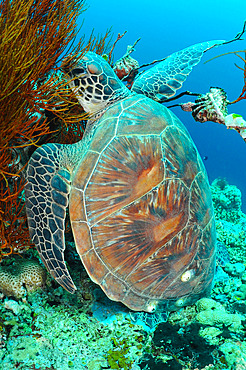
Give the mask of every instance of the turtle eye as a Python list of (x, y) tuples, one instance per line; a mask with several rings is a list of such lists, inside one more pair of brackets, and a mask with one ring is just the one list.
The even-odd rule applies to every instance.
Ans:
[(72, 74), (75, 75), (80, 75), (85, 73), (86, 72), (85, 69), (80, 67), (81, 68), (75, 68), (72, 70)]

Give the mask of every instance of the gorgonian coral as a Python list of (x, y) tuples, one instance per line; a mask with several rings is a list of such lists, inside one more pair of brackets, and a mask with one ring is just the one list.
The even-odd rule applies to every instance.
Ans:
[[(4, 256), (21, 250), (29, 245), (29, 234), (26, 224), (26, 219), (24, 207), (23, 190), (24, 183), (23, 170), (28, 159), (28, 147), (40, 144), (40, 139), (44, 142), (46, 135), (53, 130), (50, 120), (45, 119), (44, 112), (52, 112), (62, 124), (63, 132), (59, 132), (53, 140), (73, 141), (74, 135), (67, 128), (72, 121), (76, 130), (81, 136), (83, 131), (79, 127), (79, 121), (84, 113), (79, 109), (71, 91), (65, 85), (65, 80), (57, 73), (58, 63), (77, 34), (76, 24), (78, 16), (84, 9), (84, 0), (2, 0), (0, 4), (0, 260)], [(82, 39), (69, 52), (73, 51), (73, 59), (77, 54), (93, 48), (98, 52), (104, 51), (108, 35), (108, 31), (104, 37), (98, 38), (91, 35), (87, 43)], [(64, 140), (67, 133), (70, 140)]]

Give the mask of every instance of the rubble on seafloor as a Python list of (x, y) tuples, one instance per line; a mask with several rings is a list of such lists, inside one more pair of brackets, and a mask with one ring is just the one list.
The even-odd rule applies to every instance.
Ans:
[[(241, 210), (241, 191), (233, 185), (229, 185), (225, 179), (216, 179), (211, 186), (212, 195), (215, 211), (218, 245), (216, 275), (211, 297), (201, 299), (195, 304), (169, 314), (168, 319), (149, 329), (139, 321), (135, 323), (122, 305), (109, 301), (89, 278), (75, 255), (72, 243), (69, 242), (67, 255), (70, 265), (74, 263), (71, 272), (78, 288), (77, 294), (70, 295), (44, 274), (39, 264), (26, 263), (26, 265), (37, 270), (27, 270), (36, 276), (38, 282), (32, 289), (28, 289), (26, 275), (22, 272), (13, 277), (10, 258), (0, 266), (1, 275), (6, 273), (5, 288), (0, 286), (1, 295), (0, 300), (0, 369), (43, 369), (64, 370), (73, 369), (97, 370), (104, 369), (145, 370), (149, 369), (196, 370), (223, 370), (241, 370), (246, 368), (246, 271), (244, 262), (246, 254), (246, 216)], [(14, 281), (17, 286), (16, 290), (6, 289), (6, 282)], [(37, 252), (28, 250), (27, 262), (37, 257)], [(98, 315), (99, 310), (104, 317)]]

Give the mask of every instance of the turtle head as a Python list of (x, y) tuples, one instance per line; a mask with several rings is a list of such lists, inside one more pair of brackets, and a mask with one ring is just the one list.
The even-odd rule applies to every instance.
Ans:
[(81, 59), (74, 65), (70, 66), (65, 60), (61, 69), (67, 74), (69, 86), (70, 86), (76, 95), (79, 102), (86, 112), (93, 115), (103, 110), (108, 106), (130, 94), (130, 92), (116, 75), (113, 70), (105, 59), (93, 52), (88, 52), (81, 57)]

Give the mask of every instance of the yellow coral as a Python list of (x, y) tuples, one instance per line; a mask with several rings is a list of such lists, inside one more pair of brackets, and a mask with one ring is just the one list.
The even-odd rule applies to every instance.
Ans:
[(222, 330), (218, 328), (211, 326), (203, 328), (202, 327), (199, 331), (199, 335), (205, 339), (211, 344), (209, 345), (218, 345), (220, 342), (220, 334), (222, 334)]
[(17, 261), (14, 265), (8, 266), (0, 266), (0, 290), (4, 295), (8, 296), (12, 296), (18, 299), (23, 297), (29, 292), (34, 291), (44, 286), (46, 282), (47, 274), (45, 268), (40, 265), (37, 260), (23, 260)]
[(210, 310), (219, 309), (219, 308), (222, 309), (223, 307), (220, 303), (210, 298), (202, 298), (198, 301), (197, 301), (196, 305), (198, 312), (210, 309)]
[(220, 303), (208, 298), (201, 298), (197, 303), (197, 310), (200, 312), (196, 316), (197, 321), (205, 325), (215, 326), (222, 327), (223, 325), (228, 326), (229, 330), (236, 331), (240, 328), (241, 324), (241, 317), (237, 314), (231, 314), (226, 311), (223, 305), (220, 304)]

